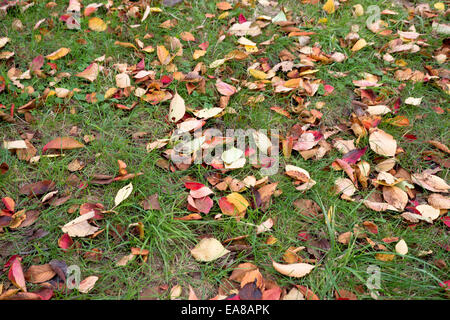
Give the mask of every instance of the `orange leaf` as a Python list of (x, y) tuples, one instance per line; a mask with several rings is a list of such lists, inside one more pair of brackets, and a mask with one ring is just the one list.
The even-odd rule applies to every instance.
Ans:
[(217, 8), (220, 10), (224, 11), (232, 9), (232, 7), (230, 3), (223, 1), (225, 2), (220, 2), (216, 4)]
[(395, 116), (397, 117), (387, 120), (386, 122), (394, 126), (402, 127), (411, 125), (410, 124), (410, 122), (408, 118), (404, 116)]
[(70, 137), (59, 137), (55, 139), (46, 144), (43, 148), (44, 152), (49, 149), (60, 149), (67, 150), (79, 148), (83, 148), (84, 146), (85, 145)]

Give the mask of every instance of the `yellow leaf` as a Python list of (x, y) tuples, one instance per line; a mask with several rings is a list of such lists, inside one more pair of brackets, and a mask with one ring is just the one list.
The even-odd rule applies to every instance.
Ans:
[(195, 50), (194, 54), (193, 55), (193, 59), (196, 60), (205, 55), (206, 53), (206, 51), (204, 50)]
[(49, 60), (56, 60), (61, 58), (68, 54), (71, 50), (71, 49), (63, 47), (45, 57)]
[(229, 16), (229, 12), (227, 11), (223, 13), (218, 16), (218, 19), (224, 19)]
[(334, 2), (333, 0), (329, 0), (324, 4), (323, 9), (325, 11), (329, 14), (331, 14), (335, 12), (335, 7)]
[(254, 69), (249, 69), (249, 73), (255, 78), (259, 80), (263, 80), (267, 78), (267, 74), (265, 72)]
[(225, 249), (221, 243), (217, 239), (213, 238), (203, 238), (190, 252), (197, 261), (207, 262), (215, 260), (230, 252), (229, 250)]
[(367, 44), (366, 40), (364, 39), (359, 39), (354, 45), (351, 50), (351, 51), (355, 52), (360, 50), (366, 46)]
[(107, 29), (107, 25), (106, 24), (102, 19), (97, 17), (92, 17), (94, 18), (89, 19), (88, 25), (90, 29), (94, 31), (101, 32), (105, 31)]
[(159, 60), (162, 65), (167, 65), (169, 62), (170, 64), (170, 55), (168, 51), (165, 47), (161, 45), (162, 46), (157, 46), (157, 55)]
[(117, 91), (119, 89), (115, 88), (109, 88), (106, 92), (104, 96), (104, 99), (108, 99), (112, 97)]
[(235, 192), (226, 197), (227, 201), (234, 205), (235, 209), (238, 211), (239, 215), (243, 215), (249, 205), (248, 201), (240, 194)]
[(434, 8), (438, 10), (439, 11), (444, 11), (445, 9), (445, 4), (441, 2), (436, 3), (434, 4)]
[(136, 49), (134, 50), (138, 51), (137, 47), (134, 44), (126, 42), (115, 41), (115, 43), (113, 44), (118, 45), (124, 47)]

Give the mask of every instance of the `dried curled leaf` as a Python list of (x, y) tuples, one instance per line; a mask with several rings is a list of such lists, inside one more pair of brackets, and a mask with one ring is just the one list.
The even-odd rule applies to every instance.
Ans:
[(115, 207), (116, 207), (123, 201), (127, 198), (129, 197), (133, 190), (133, 186), (132, 183), (131, 183), (120, 189), (116, 195), (115, 200)]
[(310, 264), (304, 263), (284, 264), (280, 264), (273, 261), (273, 267), (280, 273), (287, 276), (291, 277), (300, 278), (310, 273), (315, 266)]

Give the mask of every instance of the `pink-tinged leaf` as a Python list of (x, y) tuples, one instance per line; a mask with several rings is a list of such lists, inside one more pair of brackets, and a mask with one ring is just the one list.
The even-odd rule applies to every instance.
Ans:
[(334, 90), (334, 87), (330, 85), (324, 85), (324, 89), (327, 94), (331, 94)]
[(46, 144), (42, 149), (44, 152), (49, 149), (60, 149), (67, 150), (79, 148), (83, 148), (85, 145), (81, 143), (71, 137), (59, 137), (55, 139)]
[(99, 73), (99, 65), (96, 63), (92, 63), (83, 71), (75, 75), (75, 76), (83, 78), (92, 82), (96, 80)]
[(41, 55), (40, 55), (36, 57), (32, 60), (30, 67), (31, 71), (33, 71), (40, 70), (42, 67), (44, 63), (44, 57)]
[(345, 154), (342, 159), (343, 160), (348, 163), (351, 164), (356, 164), (365, 153), (367, 149), (367, 147), (366, 147), (362, 149), (355, 149)]
[(213, 206), (213, 201), (210, 197), (206, 197), (195, 199), (189, 195), (188, 198), (188, 210), (195, 212), (200, 212), (206, 214), (208, 214)]
[(190, 195), (194, 198), (196, 199), (205, 197), (211, 194), (213, 194), (213, 191), (209, 188), (205, 186), (199, 189), (193, 190), (190, 191)]
[(280, 287), (276, 287), (264, 291), (262, 294), (262, 300), (279, 300), (281, 295), (282, 291)]
[(224, 95), (225, 96), (230, 96), (236, 93), (236, 91), (237, 91), (235, 87), (226, 83), (219, 79), (218, 78), (215, 85), (220, 94)]
[(102, 219), (104, 218), (102, 214), (100, 212), (104, 210), (104, 206), (100, 203), (85, 203), (80, 206), (80, 215), (84, 215), (92, 211), (96, 212), (93, 218), (95, 220)]
[(239, 24), (241, 24), (247, 21), (247, 20), (243, 14), (239, 14), (238, 20)]
[(18, 255), (13, 255), (13, 257), (12, 255), (4, 265), (3, 269), (6, 269), (11, 266), (15, 259), (20, 258), (18, 259), (23, 259)]
[(232, 295), (226, 298), (225, 300), (241, 300), (239, 295), (237, 294), (233, 294), (235, 295)]
[(74, 243), (71, 237), (66, 233), (62, 235), (58, 241), (58, 246), (64, 250), (62, 251), (67, 251), (73, 244)]
[(186, 188), (190, 190), (197, 190), (203, 187), (205, 187), (205, 185), (200, 183), (194, 182), (186, 182), (185, 185)]
[(8, 279), (17, 287), (21, 290), (25, 292), (27, 292), (25, 279), (21, 263), (22, 258), (21, 257), (17, 257), (11, 262), (11, 266), (9, 271), (8, 274)]
[(137, 70), (141, 70), (145, 69), (145, 59), (142, 59), (137, 65), (136, 63), (136, 68)]
[(209, 42), (203, 42), (205, 43), (201, 43), (199, 46), (199, 48), (201, 48), (203, 50), (207, 50), (207, 49), (209, 46)]

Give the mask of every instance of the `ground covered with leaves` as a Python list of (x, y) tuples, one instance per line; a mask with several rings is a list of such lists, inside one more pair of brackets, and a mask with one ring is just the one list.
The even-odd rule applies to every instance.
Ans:
[[(0, 129), (2, 141), (0, 161), (0, 299), (284, 299), (449, 299), (449, 226), (449, 110), (450, 76), (447, 63), (450, 52), (448, 5), (441, 2), (312, 0), (144, 1), (40, 1), (0, 0)], [(245, 129), (247, 145), (238, 145), (239, 136), (227, 135), (228, 129)]]

